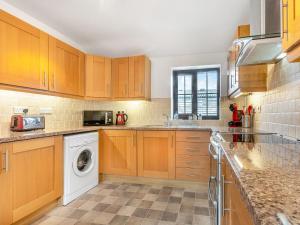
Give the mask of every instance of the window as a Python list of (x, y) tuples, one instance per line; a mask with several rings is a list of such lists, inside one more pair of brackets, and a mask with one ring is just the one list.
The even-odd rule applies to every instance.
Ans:
[(181, 116), (179, 115), (188, 114), (201, 115), (202, 119), (206, 120), (210, 119), (215, 120), (219, 119), (219, 109), (220, 87), (220, 68), (208, 68), (206, 69), (177, 70), (173, 70), (173, 117), (176, 115)]

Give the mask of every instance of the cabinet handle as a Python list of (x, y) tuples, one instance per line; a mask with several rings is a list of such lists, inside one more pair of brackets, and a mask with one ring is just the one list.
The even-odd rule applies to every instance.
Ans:
[(46, 84), (46, 72), (44, 70), (43, 75), (43, 85), (45, 88)]
[(197, 153), (201, 150), (197, 149), (189, 148), (185, 148), (186, 151), (193, 152), (197, 152)]
[(173, 141), (174, 143), (174, 139), (172, 134), (171, 144), (171, 148), (175, 147), (174, 146)]
[[(287, 1), (287, 2), (285, 5), (282, 1), (282, 15), (283, 13), (282, 20), (282, 38), (284, 38), (285, 33), (286, 35), (287, 41), (288, 39), (288, 3), (289, 5), (288, 0)], [(284, 16), (284, 10), (286, 10), (286, 15), (284, 19)], [(284, 22), (285, 22), (285, 26), (287, 27), (284, 27)], [(285, 21), (284, 20), (285, 18)]]
[(8, 154), (8, 150), (7, 150), (3, 153), (1, 154), (5, 157), (2, 157), (2, 166), (1, 171), (6, 171), (4, 172), (8, 173), (9, 163)]
[(55, 86), (55, 83), (54, 85), (55, 79), (55, 75), (53, 73), (52, 78), (53, 76), (52, 83), (52, 87), (54, 90)]

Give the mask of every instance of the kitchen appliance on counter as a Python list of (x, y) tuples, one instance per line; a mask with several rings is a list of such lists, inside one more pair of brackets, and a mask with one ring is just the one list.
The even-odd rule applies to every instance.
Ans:
[(28, 131), (40, 129), (44, 129), (45, 127), (45, 118), (44, 116), (36, 115), (14, 115), (12, 116), (11, 117), (11, 122), (10, 129), (13, 131), (17, 131), (21, 132), (24, 131)]
[(94, 126), (109, 125), (113, 125), (113, 111), (83, 111), (83, 126)]
[(239, 110), (238, 107), (239, 106), (235, 103), (231, 104), (230, 104), (229, 108), (232, 113), (232, 121), (228, 122), (229, 127), (240, 127), (242, 126), (242, 122), (243, 110)]
[(229, 182), (224, 179), (224, 171), (222, 171), (222, 164), (224, 155), (224, 151), (222, 149), (222, 142), (229, 143), (232, 149), (239, 143), (245, 143), (250, 151), (255, 147), (255, 144), (262, 143), (268, 143), (279, 144), (284, 143), (283, 137), (278, 135), (267, 133), (254, 134), (240, 133), (225, 133), (213, 132), (213, 133), (210, 139), (209, 152), (211, 160), (210, 161), (210, 170), (211, 172), (209, 180), (208, 190), (209, 208), (211, 219), (211, 225), (223, 225), (222, 219), (226, 210), (230, 210), (225, 207), (224, 201), (225, 187)]
[(118, 111), (118, 113), (116, 115), (116, 125), (125, 125), (128, 119), (128, 115), (122, 111), (123, 112)]

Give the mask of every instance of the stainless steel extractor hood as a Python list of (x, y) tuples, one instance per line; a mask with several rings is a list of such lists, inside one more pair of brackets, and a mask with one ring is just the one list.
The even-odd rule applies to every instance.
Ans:
[(239, 39), (234, 42), (239, 46), (239, 51), (237, 60), (236, 64), (237, 66), (259, 64), (263, 64), (274, 63), (280, 60), (282, 55), (281, 34), (281, 0), (251, 0), (251, 18), (250, 22), (251, 36)]

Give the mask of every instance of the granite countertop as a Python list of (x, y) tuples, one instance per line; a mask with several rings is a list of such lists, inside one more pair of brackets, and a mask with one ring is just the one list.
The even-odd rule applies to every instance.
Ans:
[(242, 128), (231, 128), (219, 126), (219, 127), (210, 126), (204, 125), (206, 126), (198, 125), (179, 125), (175, 126), (153, 125), (137, 125), (121, 126), (111, 125), (109, 126), (91, 126), (83, 127), (83, 126), (70, 129), (48, 129), (32, 131), (20, 132), (11, 132), (8, 128), (0, 129), (0, 143), (10, 142), (37, 138), (53, 136), (62, 135), (67, 135), (71, 134), (87, 132), (92, 131), (96, 131), (102, 129), (107, 129), (105, 130), (112, 129), (110, 130), (122, 129), (129, 130), (127, 129), (140, 130), (175, 130), (198, 131), (209, 131), (228, 132), (249, 133), (253, 133), (262, 132), (257, 130)]
[(300, 224), (300, 144), (296, 142), (276, 143), (271, 144), (263, 143), (237, 143), (223, 142), (222, 147), (227, 159), (236, 177), (236, 181), (240, 188), (241, 193), (252, 215), (256, 225), (284, 225), (278, 218), (278, 213), (283, 213), (292, 225)]

